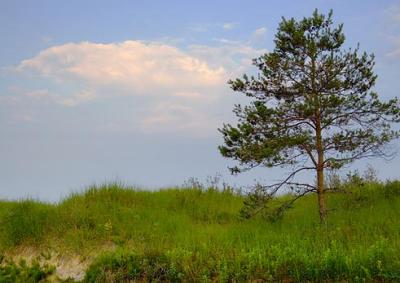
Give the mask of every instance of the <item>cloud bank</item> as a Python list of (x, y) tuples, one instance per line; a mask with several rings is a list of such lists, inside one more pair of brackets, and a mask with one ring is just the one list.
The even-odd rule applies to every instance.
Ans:
[(215, 86), (222, 83), (226, 73), (223, 67), (211, 68), (206, 62), (184, 53), (175, 47), (158, 43), (147, 43), (139, 41), (127, 41), (120, 43), (102, 44), (86, 42), (78, 43), (70, 43), (45, 49), (33, 58), (22, 61), (16, 70), (32, 72), (60, 82), (70, 82), (76, 80), (80, 80), (90, 85), (98, 86), (109, 85), (127, 86), (133, 90), (135, 94), (143, 94), (156, 88), (168, 90), (168, 94), (174, 94), (174, 90), (187, 90)]
[[(95, 43), (91, 42), (69, 43), (48, 48), (31, 58), (21, 61), (15, 68), (17, 75), (37, 78), (41, 83), (40, 88), (27, 90), (24, 94), (27, 99), (41, 100), (71, 107), (100, 100), (112, 99), (117, 96), (139, 97), (143, 103), (134, 106), (142, 113), (148, 113), (138, 118), (143, 129), (150, 129), (155, 131), (171, 127), (178, 129), (201, 128), (216, 122), (210, 120), (209, 111), (217, 108), (229, 90), (226, 84), (227, 80), (233, 76), (240, 75), (251, 65), (251, 59), (258, 56), (267, 50), (256, 49), (245, 43), (221, 39), (216, 41), (216, 46), (196, 45), (189, 45), (184, 48), (179, 48), (167, 43), (132, 40), (116, 43)], [(144, 111), (145, 106), (149, 108)]]

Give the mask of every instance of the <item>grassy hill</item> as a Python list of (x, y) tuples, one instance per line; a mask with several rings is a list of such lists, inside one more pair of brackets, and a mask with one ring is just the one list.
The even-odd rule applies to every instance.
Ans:
[(337, 282), (400, 281), (400, 181), (384, 183), (371, 183), (359, 187), (349, 186), (345, 192), (328, 194), (329, 217), (327, 225), (319, 225), (315, 196), (311, 195), (299, 200), (280, 221), (270, 222), (261, 216), (248, 220), (242, 220), (237, 216), (245, 197), (228, 190), (222, 191), (211, 189), (171, 189), (154, 192), (141, 191), (115, 184), (89, 187), (85, 192), (72, 195), (57, 204), (49, 204), (31, 200), (0, 202), (0, 282), (33, 282), (71, 278), (87, 282), (131, 282), (135, 281), (208, 282), (254, 282), (275, 281), (290, 282), (319, 281)]

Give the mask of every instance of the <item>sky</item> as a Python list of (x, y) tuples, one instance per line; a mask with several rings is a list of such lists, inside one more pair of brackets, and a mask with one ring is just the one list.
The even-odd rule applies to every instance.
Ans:
[[(66, 1), (0, 0), (0, 199), (17, 199), (29, 197), (49, 201), (56, 201), (91, 184), (118, 181), (146, 189), (151, 189), (179, 185), (192, 176), (204, 181), (209, 176), (221, 175), (226, 182), (238, 186), (248, 186), (256, 181), (267, 182), (278, 179), (285, 171), (261, 169), (231, 177), (227, 166), (235, 164), (220, 156), (217, 148), (223, 141), (217, 129), (225, 123), (234, 123), (235, 119), (232, 109), (235, 103), (247, 104), (248, 100), (230, 90), (227, 80), (257, 71), (251, 64), (252, 59), (274, 49), (274, 35), (282, 17), (300, 19), (311, 14), (315, 8), (324, 13), (333, 8), (335, 25), (343, 22), (347, 48), (360, 43), (360, 49), (376, 55), (377, 92), (383, 100), (399, 95), (398, 80), (400, 76), (400, 1), (344, 1), (340, 0), (286, 1), (240, 1), (236, 0), (206, 1)], [(366, 160), (355, 164), (347, 170), (362, 169), (369, 164), (374, 165), (381, 179), (400, 178), (400, 156), (388, 162), (380, 159)], [(391, 145), (397, 148), (398, 140)]]

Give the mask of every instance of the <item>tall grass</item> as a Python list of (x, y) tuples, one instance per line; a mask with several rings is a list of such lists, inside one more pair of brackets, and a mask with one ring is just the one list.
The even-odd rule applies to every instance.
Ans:
[[(122, 282), (133, 280), (151, 281), (156, 280), (196, 282), (200, 281), (237, 282), (256, 280), (269, 281), (288, 280), (302, 282), (307, 281), (400, 281), (400, 182), (390, 182), (385, 184), (372, 183), (359, 187), (355, 186), (347, 188), (345, 193), (328, 194), (329, 215), (328, 222), (325, 226), (319, 225), (315, 196), (311, 195), (300, 200), (280, 221), (270, 222), (260, 217), (244, 221), (238, 217), (244, 197), (229, 190), (221, 191), (213, 189), (171, 189), (154, 192), (142, 191), (116, 184), (89, 187), (84, 193), (74, 194), (59, 203), (54, 205), (31, 201), (9, 202), (0, 202), (0, 250), (9, 251), (25, 245), (96, 257), (88, 271), (85, 280), (89, 282)], [(111, 247), (115, 251), (98, 254), (103, 250)]]

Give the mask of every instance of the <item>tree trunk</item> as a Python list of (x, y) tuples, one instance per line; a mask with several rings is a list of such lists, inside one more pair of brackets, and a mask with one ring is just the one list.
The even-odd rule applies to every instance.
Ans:
[(317, 165), (317, 187), (318, 201), (320, 221), (321, 223), (325, 223), (326, 221), (327, 213), (325, 200), (324, 181), (324, 156), (322, 140), (322, 132), (320, 118), (320, 113), (318, 113), (316, 127), (316, 144), (318, 156)]
[(312, 57), (312, 75), (311, 73), (312, 87), (313, 94), (315, 101), (316, 110), (315, 117), (315, 125), (316, 143), (316, 147), (318, 158), (316, 166), (317, 174), (317, 188), (318, 200), (319, 212), (320, 220), (321, 224), (326, 222), (327, 213), (324, 192), (324, 149), (322, 139), (322, 127), (321, 125), (322, 121), (321, 117), (320, 98), (317, 92), (316, 87), (316, 59), (314, 53)]
[(321, 223), (325, 223), (327, 214), (324, 191), (324, 179), (323, 168), (319, 169), (317, 169), (317, 189), (318, 201), (319, 211), (320, 221)]

